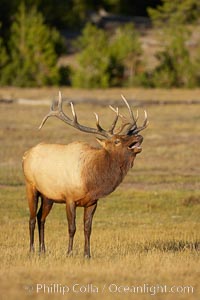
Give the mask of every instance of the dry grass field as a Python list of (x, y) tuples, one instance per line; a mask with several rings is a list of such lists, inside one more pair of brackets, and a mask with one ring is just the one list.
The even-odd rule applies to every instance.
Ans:
[[(64, 205), (55, 205), (46, 221), (46, 240), (47, 252), (45, 256), (39, 256), (37, 252), (33, 255), (28, 255), (29, 241), (28, 225), (29, 213), (25, 193), (21, 162), (22, 153), (32, 146), (42, 141), (57, 143), (68, 143), (75, 140), (82, 140), (95, 144), (95, 137), (79, 132), (56, 119), (49, 120), (41, 131), (37, 130), (39, 123), (48, 110), (47, 106), (38, 103), (38, 105), (0, 103), (0, 224), (1, 228), (0, 239), (0, 299), (82, 299), (115, 299), (200, 300), (200, 262), (199, 258), (200, 244), (200, 165), (199, 157), (200, 141), (200, 104), (184, 103), (180, 100), (189, 100), (200, 99), (200, 91), (184, 91), (180, 94), (176, 91), (160, 91), (122, 90), (129, 100), (136, 95), (142, 104), (144, 100), (151, 124), (144, 132), (143, 152), (137, 156), (134, 167), (129, 173), (119, 188), (111, 195), (99, 201), (98, 209), (94, 217), (92, 239), (91, 237), (92, 257), (90, 261), (83, 259), (83, 230), (82, 217), (83, 209), (79, 208), (77, 218), (77, 232), (75, 238), (74, 257), (66, 258), (67, 240), (67, 224)], [(91, 100), (76, 105), (78, 115), (81, 123), (94, 126), (93, 110), (99, 113), (102, 124), (108, 125), (113, 115), (112, 111), (101, 104), (101, 99), (108, 102), (115, 100), (120, 102), (120, 91), (103, 91), (102, 96), (96, 91), (77, 95), (72, 90), (63, 95), (70, 95), (70, 100), (83, 98)], [(1, 98), (5, 97), (37, 99), (35, 98), (50, 99), (54, 94), (54, 90), (40, 91), (16, 90), (9, 89), (0, 91)], [(164, 105), (152, 105), (150, 100), (172, 100)], [(143, 121), (143, 107), (139, 107), (140, 121)], [(36, 232), (36, 247), (38, 245)], [(120, 109), (125, 113), (124, 107)]]

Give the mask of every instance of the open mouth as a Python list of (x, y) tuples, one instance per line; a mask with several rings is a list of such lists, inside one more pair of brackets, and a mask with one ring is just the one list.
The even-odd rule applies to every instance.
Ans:
[(137, 147), (140, 147), (140, 142), (136, 141), (137, 142), (133, 142), (131, 145), (130, 144), (128, 148), (131, 149), (133, 149)]
[(135, 151), (133, 152), (141, 152), (142, 150), (141, 143), (137, 141), (135, 142), (133, 142), (130, 146), (129, 144), (128, 149), (133, 150)]

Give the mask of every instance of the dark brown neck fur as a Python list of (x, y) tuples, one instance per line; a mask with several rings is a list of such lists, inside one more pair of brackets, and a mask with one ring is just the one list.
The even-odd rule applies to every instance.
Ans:
[(86, 190), (90, 193), (93, 198), (97, 199), (105, 196), (112, 192), (122, 181), (125, 176), (132, 165), (134, 158), (132, 155), (125, 158), (120, 155), (114, 155), (110, 153), (104, 149), (93, 149), (92, 153), (88, 156), (87, 161), (85, 164), (86, 167), (83, 168), (82, 177), (85, 182)]

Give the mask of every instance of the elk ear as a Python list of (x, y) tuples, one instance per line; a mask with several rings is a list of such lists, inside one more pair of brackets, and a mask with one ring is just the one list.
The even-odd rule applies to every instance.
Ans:
[(97, 142), (103, 147), (105, 147), (106, 141), (106, 140), (98, 138), (96, 138)]

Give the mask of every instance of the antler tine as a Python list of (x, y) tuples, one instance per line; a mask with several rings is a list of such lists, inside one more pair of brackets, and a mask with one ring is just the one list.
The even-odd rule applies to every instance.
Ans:
[(96, 120), (96, 125), (97, 129), (101, 132), (107, 132), (100, 126), (99, 121), (99, 117), (97, 113), (95, 111), (94, 113)]
[(144, 112), (145, 118), (142, 126), (138, 127), (136, 127), (136, 128), (129, 131), (129, 135), (131, 133), (132, 134), (136, 134), (141, 131), (147, 127), (149, 123), (146, 110), (144, 110)]
[(39, 127), (38, 126), (39, 131), (44, 125), (48, 118), (52, 116), (56, 116), (57, 112), (58, 111), (53, 110), (55, 109), (55, 101), (53, 101), (51, 106), (50, 109), (49, 113), (44, 117)]
[[(43, 126), (49, 117), (54, 116), (58, 117), (58, 115), (62, 113), (62, 96), (60, 91), (59, 90), (59, 94), (57, 106), (57, 111), (55, 108), (55, 100), (53, 100), (52, 105), (51, 105), (49, 113), (44, 117), (38, 129), (40, 130)], [(62, 118), (63, 120), (63, 117)]]
[(127, 132), (129, 132), (131, 130), (132, 131), (137, 128), (137, 121), (139, 117), (138, 109), (136, 113), (136, 118), (134, 118), (134, 122), (131, 124), (130, 122), (130, 126), (127, 128)]
[(121, 94), (121, 96), (127, 107), (131, 118), (134, 122), (135, 120), (135, 119), (132, 111), (129, 104), (128, 103), (125, 97)]
[(137, 112), (136, 119), (134, 116), (129, 104), (128, 103), (128, 102), (124, 96), (122, 94), (121, 96), (127, 107), (132, 121), (133, 122), (129, 124), (131, 125), (127, 128), (126, 133), (127, 135), (131, 129), (131, 131), (132, 131), (136, 129), (137, 128), (137, 124), (136, 123), (138, 119), (138, 109)]
[[(116, 109), (111, 105), (109, 105), (109, 108), (112, 110), (117, 114), (118, 106)], [(119, 117), (123, 119), (124, 118), (125, 118), (123, 115), (118, 112)]]
[(142, 127), (141, 125), (141, 130), (145, 129), (148, 125), (149, 123), (148, 119), (147, 112), (145, 109), (144, 112), (145, 117)]
[(145, 112), (144, 110), (145, 114), (145, 119), (143, 125), (141, 127), (137, 127), (137, 121), (139, 116), (138, 111), (137, 109), (137, 113), (135, 118), (133, 114), (133, 113), (126, 99), (123, 95), (121, 95), (129, 111), (130, 116), (133, 122), (127, 129), (126, 132), (127, 135), (137, 134), (140, 131), (147, 127), (148, 123), (146, 110)]
[(39, 127), (37, 128), (40, 130), (42, 128), (49, 116), (48, 115), (44, 117)]
[(145, 118), (143, 125), (143, 126), (147, 126), (148, 123), (147, 112), (148, 111), (144, 110)]
[(96, 126), (100, 131), (101, 129), (101, 128), (99, 124), (99, 117), (97, 113), (95, 111), (94, 113), (96, 120)]
[(136, 112), (135, 122), (137, 122), (137, 121), (139, 117), (139, 115), (138, 108)]
[(58, 104), (58, 110), (61, 111), (62, 111), (62, 96), (61, 91), (59, 91)]
[(74, 106), (72, 102), (70, 102), (72, 114), (73, 116), (74, 122), (77, 123), (77, 117)]
[[(116, 135), (120, 134), (127, 125), (130, 125), (130, 122), (127, 121), (126, 117), (119, 113), (119, 116), (122, 120), (122, 125), (121, 126), (115, 134), (118, 134)], [(109, 106), (111, 110), (113, 110), (116, 114), (117, 112), (117, 111), (114, 107), (110, 105), (111, 106)]]
[(114, 134), (114, 130), (116, 126), (117, 122), (119, 118), (119, 110), (117, 106), (115, 110), (110, 104), (109, 108), (111, 108), (116, 114), (115, 118), (111, 126), (111, 128), (107, 131), (110, 132), (112, 134)]

